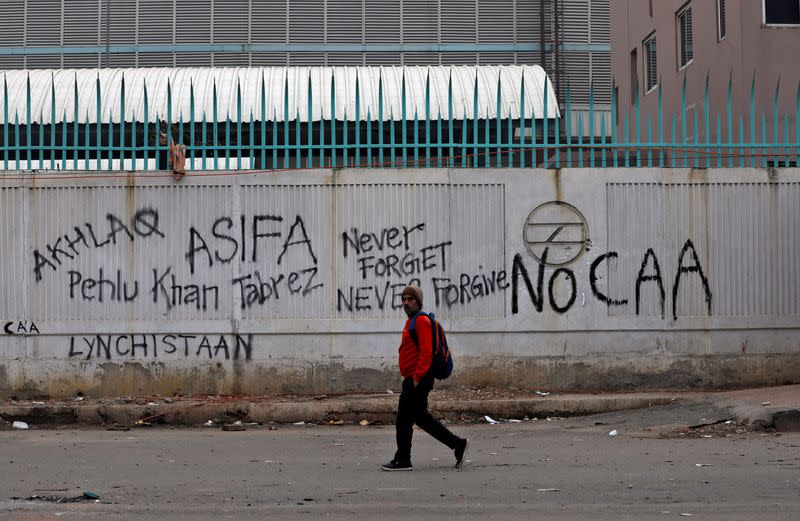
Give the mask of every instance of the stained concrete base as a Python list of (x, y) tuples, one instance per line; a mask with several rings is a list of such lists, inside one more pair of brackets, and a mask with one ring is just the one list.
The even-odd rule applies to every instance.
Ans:
[[(130, 426), (150, 424), (192, 426), (229, 423), (235, 421), (263, 423), (296, 423), (358, 422), (362, 420), (387, 424), (393, 422), (398, 396), (394, 394), (367, 395), (283, 397), (191, 398), (136, 400), (81, 399), (76, 401), (6, 402), (0, 406), (0, 417), (6, 422), (4, 429), (17, 420), (39, 427), (51, 427), (61, 425), (86, 426)], [(680, 392), (577, 394), (499, 398), (479, 399), (458, 399), (456, 391), (438, 393), (441, 398), (431, 402), (433, 413), (449, 422), (480, 421), (486, 416), (497, 420), (557, 416), (578, 416), (680, 403), (711, 403), (717, 407), (729, 410), (732, 418), (757, 427), (800, 432), (800, 385), (792, 385), (724, 392)]]

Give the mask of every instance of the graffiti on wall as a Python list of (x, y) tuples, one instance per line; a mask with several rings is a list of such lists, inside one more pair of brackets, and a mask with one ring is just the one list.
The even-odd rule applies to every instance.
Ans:
[(6, 321), (3, 328), (3, 333), (6, 335), (21, 335), (25, 336), (32, 335), (37, 335), (41, 333), (35, 323), (36, 322), (23, 320), (21, 321)]
[(70, 336), (68, 357), (88, 360), (94, 358), (107, 360), (130, 357), (149, 359), (156, 359), (167, 356), (213, 360), (250, 360), (252, 353), (253, 335), (197, 335), (177, 334), (138, 334)]
[[(536, 277), (531, 276), (520, 254), (514, 256), (512, 274), (512, 314), (518, 314), (520, 296), (523, 291), (527, 293), (534, 309), (538, 312), (543, 312), (545, 294), (551, 310), (562, 315), (570, 310), (575, 303), (578, 293), (578, 283), (574, 271), (566, 267), (560, 267), (545, 277), (545, 269), (548, 253), (546, 248), (537, 264)], [(708, 279), (700, 261), (695, 247), (691, 239), (687, 239), (678, 257), (675, 267), (671, 298), (672, 319), (676, 321), (680, 312), (678, 308), (678, 297), (681, 285), (690, 276), (697, 276), (703, 289), (703, 298), (710, 316), (712, 307), (712, 294)], [(653, 248), (648, 248), (644, 254), (640, 268), (633, 283), (635, 290), (635, 315), (640, 316), (642, 297), (645, 291), (652, 290), (657, 292), (661, 318), (665, 318), (666, 307), (665, 278)], [(629, 298), (608, 295), (599, 287), (598, 274), (603, 265), (617, 258), (619, 252), (612, 251), (599, 255), (590, 266), (588, 284), (595, 299), (610, 307), (629, 305)], [(566, 297), (559, 302), (553, 289), (560, 277), (570, 285)], [(543, 287), (547, 278), (547, 288)]]
[[(437, 309), (472, 305), (491, 296), (510, 303), (511, 315), (552, 312), (563, 315), (573, 309), (580, 293), (586, 292), (598, 303), (610, 308), (632, 304), (639, 317), (643, 296), (656, 295), (662, 320), (669, 315), (676, 321), (680, 313), (678, 296), (691, 277), (699, 281), (708, 315), (713, 307), (711, 285), (694, 242), (688, 237), (674, 260), (659, 259), (652, 247), (643, 251), (639, 273), (631, 274), (629, 287), (619, 294), (623, 287), (601, 288), (602, 271), (611, 267), (620, 254), (614, 250), (602, 253), (593, 258), (585, 281), (582, 272), (569, 266), (589, 250), (588, 224), (577, 208), (562, 202), (549, 202), (535, 208), (524, 221), (523, 242), (534, 263), (518, 252), (510, 254), (510, 266), (477, 266), (469, 270), (457, 254), (459, 245), (445, 239), (426, 221), (401, 222), (388, 226), (343, 228), (335, 238), (335, 264), (340, 272), (331, 278), (319, 263), (330, 256), (315, 243), (327, 230), (309, 229), (302, 213), (221, 215), (176, 230), (164, 224), (171, 220), (157, 207), (140, 208), (127, 218), (111, 211), (95, 222), (74, 223), (49, 242), (34, 245), (28, 261), (37, 289), (60, 284), (69, 300), (89, 305), (124, 306), (139, 302), (154, 306), (166, 317), (176, 308), (199, 312), (277, 305), (288, 299), (320, 299), (322, 287), (331, 290), (337, 314), (344, 316), (401, 310), (401, 289), (410, 284), (421, 285)], [(107, 359), (123, 357), (156, 358), (168, 356), (212, 360), (249, 360), (253, 350), (253, 335), (191, 335), (177, 333), (163, 334), (133, 334), (72, 336), (67, 347), (68, 358)], [(116, 265), (92, 266), (94, 258), (115, 258), (101, 253), (122, 247), (150, 251), (147, 267), (138, 266), (135, 276)], [(39, 334), (34, 322), (12, 321), (5, 324), (4, 334)], [(159, 253), (167, 242), (181, 245), (179, 258), (165, 259)], [(209, 282), (208, 273), (221, 270), (230, 277), (223, 281)], [(667, 283), (671, 282), (671, 295), (667, 295)]]

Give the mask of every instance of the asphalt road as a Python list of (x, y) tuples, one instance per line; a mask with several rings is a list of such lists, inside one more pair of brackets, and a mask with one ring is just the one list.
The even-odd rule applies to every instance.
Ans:
[[(800, 518), (800, 434), (776, 434), (717, 432), (690, 438), (660, 437), (658, 433), (681, 425), (721, 420), (719, 410), (679, 406), (563, 420), (455, 426), (454, 430), (471, 438), (469, 462), (462, 470), (452, 469), (453, 455), (426, 435), (416, 431), (412, 472), (382, 472), (378, 467), (393, 454), (394, 435), (392, 426), (277, 426), (276, 431), (260, 425), (243, 432), (224, 432), (218, 429), (141, 428), (123, 432), (100, 430), (17, 430), (0, 432), (0, 518), (15, 520), (68, 519), (157, 519), (161, 520), (276, 519), (462, 519), (657, 520), (666, 519), (795, 521)], [(97, 492), (101, 502), (59, 503), (26, 500), (30, 495), (74, 497), (85, 491)], [(620, 434), (608, 436), (613, 428)]]

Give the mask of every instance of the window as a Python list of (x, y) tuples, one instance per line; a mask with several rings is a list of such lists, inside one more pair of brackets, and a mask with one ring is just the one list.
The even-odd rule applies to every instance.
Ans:
[(678, 46), (678, 52), (679, 68), (686, 66), (692, 61), (693, 57), (692, 17), (692, 13), (691, 6), (689, 5), (677, 12)]
[(764, 16), (764, 23), (768, 25), (800, 25), (800, 0), (764, 0), (763, 6)]
[(646, 79), (645, 77), (646, 92), (651, 90), (657, 86), (658, 82), (657, 60), (656, 35), (653, 34), (643, 41), (645, 68)]
[(637, 49), (631, 51), (630, 65), (631, 69), (630, 99), (632, 105), (635, 104), (639, 88), (638, 62), (638, 58)]
[(724, 39), (726, 35), (726, 11), (725, 0), (717, 0), (717, 10), (718, 32), (718, 40)]

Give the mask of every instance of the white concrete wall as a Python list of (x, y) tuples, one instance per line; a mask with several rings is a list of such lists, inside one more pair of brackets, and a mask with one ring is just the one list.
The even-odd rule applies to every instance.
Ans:
[(253, 393), (382, 390), (396, 382), (396, 353), (404, 318), (398, 299), (403, 285), (418, 280), (425, 293), (425, 307), (442, 319), (455, 354), (456, 371), (449, 383), (510, 385), (567, 389), (621, 389), (678, 386), (723, 387), (800, 381), (800, 170), (786, 170), (445, 170), (341, 171), (188, 177), (176, 182), (169, 177), (141, 175), (50, 179), (34, 175), (0, 177), (0, 244), (3, 250), (0, 353), (0, 394), (24, 396), (193, 392)]

